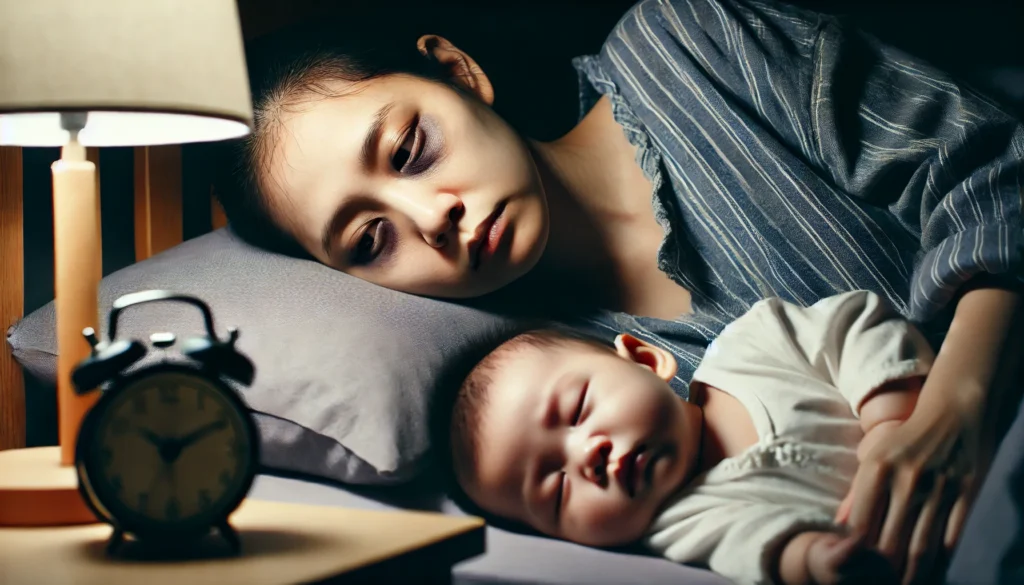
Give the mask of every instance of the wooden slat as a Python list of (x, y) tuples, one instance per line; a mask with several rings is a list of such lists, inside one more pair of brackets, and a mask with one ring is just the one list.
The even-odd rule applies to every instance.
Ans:
[(211, 186), (211, 230), (216, 230), (226, 226), (228, 222), (226, 215), (222, 207), (219, 203), (214, 194), (213, 188)]
[(183, 242), (182, 211), (182, 168), (181, 149), (179, 145), (135, 147), (135, 223), (136, 261), (141, 261)]
[[(24, 304), (23, 175), (22, 150), (15, 147), (0, 147), (0, 324), (5, 334), (7, 328), (23, 316)], [(25, 391), (22, 371), (6, 345), (0, 352), (0, 450), (25, 447), (26, 433)]]

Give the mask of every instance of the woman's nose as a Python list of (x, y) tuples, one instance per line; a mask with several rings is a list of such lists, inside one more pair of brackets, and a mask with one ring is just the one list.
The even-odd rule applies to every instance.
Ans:
[(414, 220), (425, 241), (434, 248), (442, 248), (446, 246), (464, 212), (464, 207), (461, 199), (452, 194), (442, 193), (421, 202), (414, 210)]
[(588, 438), (583, 445), (580, 460), (580, 471), (585, 479), (603, 486), (607, 481), (607, 466), (612, 447), (611, 441), (605, 436), (596, 435)]

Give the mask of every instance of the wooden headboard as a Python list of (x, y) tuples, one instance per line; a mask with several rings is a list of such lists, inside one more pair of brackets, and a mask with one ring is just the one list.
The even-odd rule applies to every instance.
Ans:
[[(21, 316), (24, 309), (23, 212), (22, 195), (23, 187), (21, 148), (0, 147), (0, 324), (6, 329)], [(7, 348), (0, 352), (0, 449), (23, 447), (25, 439), (25, 409), (23, 380), (20, 368)]]
[[(141, 261), (181, 243), (183, 239), (182, 172), (181, 146), (158, 146), (134, 148), (134, 204), (135, 262)], [(4, 330), (22, 318), (25, 306), (24, 235), (23, 199), (24, 193), (22, 148), (0, 147), (0, 294), (0, 323)], [(26, 436), (25, 388), (21, 368), (6, 347), (0, 354), (0, 450), (25, 446)], [(211, 196), (211, 230), (226, 225), (225, 215)], [(103, 171), (97, 149), (88, 149), (88, 156), (98, 167), (97, 181)]]

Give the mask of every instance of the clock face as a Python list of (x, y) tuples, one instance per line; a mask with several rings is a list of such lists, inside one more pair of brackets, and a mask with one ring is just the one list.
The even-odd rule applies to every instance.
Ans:
[(224, 519), (249, 488), (255, 463), (249, 415), (226, 394), (230, 390), (216, 382), (183, 369), (171, 368), (133, 379), (110, 398), (93, 425), (85, 462), (92, 490), (111, 515), (125, 525), (134, 525), (136, 529), (177, 529), (187, 527), (201, 528)]

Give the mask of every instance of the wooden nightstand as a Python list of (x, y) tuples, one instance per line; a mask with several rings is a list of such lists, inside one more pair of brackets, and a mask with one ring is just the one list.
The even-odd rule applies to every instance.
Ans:
[[(214, 538), (204, 559), (184, 561), (130, 560), (106, 558), (103, 549), (112, 528), (103, 524), (53, 528), (0, 528), (0, 583), (7, 585), (93, 584), (100, 585), (226, 585), (232, 583), (248, 585), (276, 585), (288, 583), (449, 583), (452, 565), (484, 552), (484, 522), (480, 518), (447, 516), (433, 513), (376, 511), (246, 500), (230, 519), (241, 537), (243, 553), (238, 557), (225, 556)], [(125, 557), (132, 557), (129, 543)]]

